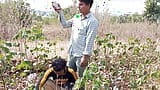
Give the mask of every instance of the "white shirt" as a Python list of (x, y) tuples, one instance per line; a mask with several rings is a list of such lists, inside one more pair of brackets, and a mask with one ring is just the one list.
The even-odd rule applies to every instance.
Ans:
[(98, 26), (98, 22), (96, 18), (94, 17), (92, 13), (89, 13), (84, 17), (83, 18), (81, 14), (77, 14), (71, 19), (67, 21), (66, 21), (63, 13), (61, 12), (59, 13), (60, 17), (60, 21), (64, 28), (72, 27), (71, 37), (70, 39), (69, 48), (68, 53), (69, 51), (69, 55), (77, 56), (77, 57), (85, 55), (89, 55), (89, 57), (92, 53), (92, 50), (94, 42), (94, 40), (97, 34)]

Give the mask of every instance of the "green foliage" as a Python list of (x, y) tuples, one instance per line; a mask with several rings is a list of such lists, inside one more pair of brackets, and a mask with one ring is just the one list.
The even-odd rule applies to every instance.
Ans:
[(34, 90), (35, 88), (35, 86), (34, 85), (30, 85), (28, 88), (28, 90)]
[[(30, 49), (30, 51), (32, 54), (33, 55), (37, 57), (34, 57), (38, 60), (47, 60), (48, 56), (48, 55), (51, 51), (50, 52), (49, 48), (48, 49), (47, 46), (43, 45), (45, 44), (40, 43), (38, 44), (36, 44), (38, 45), (34, 47), (36, 48)], [(51, 46), (47, 45), (49, 46), (49, 47)]]
[(160, 78), (160, 71), (154, 71), (156, 72), (152, 72), (151, 76), (159, 80), (160, 80), (159, 76)]
[(149, 21), (153, 22), (157, 22), (158, 19), (160, 19), (160, 3), (159, 5), (160, 1), (158, 0), (146, 0), (145, 4), (145, 8), (144, 17)]
[[(19, 58), (16, 59), (16, 63), (13, 58), (19, 56), (20, 56), (27, 60), (25, 57), (26, 53), (19, 52), (15, 52), (11, 51), (11, 48), (15, 47), (19, 47), (19, 44), (8, 42), (1, 40), (0, 41), (0, 66), (3, 68), (0, 68), (0, 74), (1, 78), (0, 79), (2, 80), (2, 84), (3, 84), (5, 89), (7, 89), (11, 87), (11, 86), (15, 86), (17, 82), (14, 82), (15, 79), (18, 78), (26, 77), (30, 72), (41, 72), (45, 71), (48, 67), (45, 67), (48, 65), (48, 61), (46, 61), (48, 57), (49, 50), (50, 49), (44, 46), (46, 45), (42, 44), (38, 44), (40, 45), (32, 49), (29, 47), (25, 49), (31, 49), (33, 54), (40, 52), (40, 54), (36, 54), (35, 56), (37, 57), (34, 59), (38, 59), (40, 61), (36, 61), (34, 64), (32, 60), (31, 61), (19, 60), (19, 59)], [(31, 36), (29, 35), (32, 31), (28, 33), (25, 32), (21, 35), (24, 37), (17, 37), (17, 39), (25, 39), (29, 41), (32, 40), (36, 40), (34, 39), (27, 39)], [(33, 34), (36, 36), (37, 33), (42, 33), (40, 32), (35, 30), (37, 29), (33, 29)], [(50, 43), (48, 43), (48, 46), (52, 46), (52, 44)], [(22, 62), (20, 63), (18, 63), (18, 61)], [(38, 38), (35, 39), (39, 39), (39, 36)], [(6, 74), (7, 72), (7, 76)], [(4, 75), (5, 73), (5, 77)], [(11, 74), (8, 74), (9, 73)]]
[(16, 13), (19, 17), (18, 16), (19, 20), (20, 26), (25, 27), (27, 27), (32, 24), (32, 15), (31, 17), (32, 13), (32, 12), (30, 8), (30, 4), (23, 1), (24, 0), (18, 0), (20, 1), (16, 2), (16, 8), (18, 12)]
[(43, 19), (42, 19), (44, 24), (47, 25), (51, 25), (55, 24), (55, 25), (59, 22), (57, 17), (59, 17), (57, 16), (55, 17), (43, 17)]
[(37, 16), (34, 11), (35, 10), (31, 10), (29, 3), (28, 3), (23, 0), (19, 0), (15, 1), (11, 0), (5, 0), (4, 3), (0, 3), (0, 10), (1, 12), (0, 17), (4, 17), (2, 18), (0, 18), (1, 23), (1, 27), (0, 31), (3, 33), (0, 33), (0, 37), (3, 39), (11, 39), (16, 33), (17, 31), (18, 33), (19, 29), (25, 28), (29, 28), (34, 24), (41, 21), (41, 16)]
[(17, 55), (17, 53), (12, 51), (10, 51), (10, 48), (13, 46), (12, 43), (3, 41), (4, 40), (0, 40), (0, 66), (1, 66), (0, 70), (0, 74), (2, 82), (3, 85), (5, 89), (7, 88), (6, 85), (10, 83), (12, 83), (12, 81), (11, 77), (10, 77), (7, 75), (4, 76), (4, 74), (8, 71), (10, 71), (13, 65), (12, 66), (12, 61), (11, 61), (13, 57)]
[(132, 23), (143, 22), (144, 20), (143, 21), (143, 16), (138, 14), (139, 13), (133, 13), (135, 14), (127, 15), (115, 16), (111, 16), (110, 18), (110, 22), (113, 23)]
[(97, 62), (90, 63), (88, 67), (84, 72), (84, 76), (83, 77), (78, 79), (76, 82), (75, 89), (79, 89), (79, 88), (84, 86), (85, 85), (89, 87), (88, 85), (92, 86), (92, 90), (99, 90), (99, 88), (103, 86), (105, 89), (106, 90), (108, 87), (109, 89), (109, 83), (111, 82), (108, 77), (107, 77), (105, 72), (101, 70), (103, 70), (107, 67), (105, 67), (105, 62), (101, 61), (97, 63)]
[(110, 50), (113, 49), (115, 47), (112, 43), (112, 41), (116, 40), (115, 39), (115, 38), (116, 37), (111, 34), (106, 34), (104, 38), (97, 37), (96, 40), (97, 38), (97, 44), (99, 47), (99, 49), (100, 47), (102, 51), (103, 49), (103, 55), (106, 55), (106, 53), (111, 53), (112, 51), (107, 52), (107, 46)]
[[(38, 39), (39, 40), (43, 40), (45, 39), (44, 35), (42, 31), (42, 25), (40, 24), (37, 25), (35, 25), (30, 29), (23, 29), (21, 30), (15, 35), (14, 40), (18, 40), (20, 39), (25, 41), (20, 43), (26, 47), (24, 47), (27, 52), (28, 50), (31, 54), (32, 55), (33, 55), (35, 60), (38, 60), (36, 64), (36, 65), (33, 66), (25, 63), (21, 63), (21, 64), (17, 66), (17, 69), (32, 69), (32, 68), (37, 71), (44, 70), (46, 70), (46, 64), (47, 64), (46, 60), (48, 59), (48, 55), (50, 52), (49, 48), (47, 48), (52, 46), (52, 44), (48, 44), (48, 42), (46, 46), (44, 43), (39, 43)], [(34, 48), (33, 46), (28, 46), (26, 42), (33, 42), (36, 41), (35, 46), (34, 44)], [(23, 53), (21, 54), (27, 55), (26, 51), (25, 53)], [(24, 62), (23, 60), (22, 62)]]
[(22, 29), (15, 35), (13, 39), (15, 40), (20, 39), (24, 39), (28, 41), (42, 40), (46, 39), (45, 38), (43, 33), (42, 32), (42, 26), (40, 25), (35, 25), (30, 29)]
[(92, 88), (92, 90), (97, 90), (101, 87), (106, 88), (105, 90), (110, 89), (116, 87), (123, 90), (130, 89), (139, 89), (143, 88), (143, 89), (147, 88), (152, 89), (153, 87), (155, 88), (159, 88), (160, 83), (159, 76), (159, 68), (160, 52), (156, 50), (156, 43), (149, 38), (147, 38), (145, 42), (141, 43), (139, 39), (133, 38), (132, 37), (128, 39), (128, 42), (124, 43), (116, 41), (116, 37), (112, 34), (106, 34), (106, 36), (102, 38), (98, 37), (96, 40), (96, 43), (98, 47), (94, 50), (94, 55), (91, 59), (92, 61), (87, 68), (84, 73), (83, 77), (79, 79), (76, 83), (76, 88), (79, 88), (85, 86), (83, 85), (87, 85), (89, 88), (89, 84)]
[(18, 65), (16, 66), (17, 70), (28, 70), (32, 69), (33, 66), (31, 61), (23, 61)]
[(20, 75), (22, 77), (24, 77), (28, 75), (26, 72), (21, 72)]
[(65, 17), (68, 19), (72, 18), (73, 16), (72, 10), (71, 9), (73, 8), (69, 7), (67, 8), (66, 8), (63, 10), (64, 12)]
[[(49, 25), (53, 25), (51, 24), (57, 25), (58, 22), (59, 24), (58, 15), (56, 12), (46, 17), (41, 17), (42, 20), (40, 20), (44, 23), (42, 24)], [(73, 9), (72, 11), (73, 7), (67, 7), (69, 8), (64, 8), (63, 10), (65, 18), (67, 19), (71, 19), (75, 13), (73, 13)], [(74, 8), (75, 8), (75, 7), (74, 6)]]

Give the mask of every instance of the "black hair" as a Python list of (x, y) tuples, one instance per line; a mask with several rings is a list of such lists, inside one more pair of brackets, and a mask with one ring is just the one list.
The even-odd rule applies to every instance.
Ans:
[(93, 1), (94, 0), (80, 0), (78, 1), (83, 2), (87, 5), (90, 5), (90, 9), (92, 7)]
[(65, 69), (67, 61), (65, 59), (59, 58), (52, 61), (52, 66), (55, 72), (56, 71), (60, 71), (64, 69)]

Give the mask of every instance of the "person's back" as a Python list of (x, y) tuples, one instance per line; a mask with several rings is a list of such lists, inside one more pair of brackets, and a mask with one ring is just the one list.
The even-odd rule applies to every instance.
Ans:
[(66, 61), (63, 59), (57, 59), (53, 61), (52, 64), (51, 68), (48, 69), (45, 73), (43, 77), (40, 81), (38, 85), (39, 90), (42, 90), (42, 87), (46, 88), (46, 90), (48, 90), (48, 88), (51, 88), (51, 90), (60, 90), (58, 89), (62, 88), (66, 90), (72, 90), (73, 87), (75, 82), (78, 78), (76, 72), (74, 72), (74, 70), (70, 68), (69, 69), (66, 65)]

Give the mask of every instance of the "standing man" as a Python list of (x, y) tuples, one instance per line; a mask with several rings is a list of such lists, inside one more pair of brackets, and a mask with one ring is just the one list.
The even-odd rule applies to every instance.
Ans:
[(75, 15), (73, 18), (67, 21), (65, 19), (62, 9), (61, 10), (59, 3), (57, 7), (53, 5), (53, 7), (55, 10), (59, 15), (61, 24), (65, 28), (71, 27), (72, 28), (70, 40), (68, 54), (69, 52), (69, 57), (68, 66), (78, 72), (79, 77), (82, 77), (83, 75), (84, 70), (87, 65), (91, 55), (94, 42), (94, 40), (97, 34), (98, 26), (98, 22), (97, 20), (91, 12), (90, 10), (92, 6), (93, 2), (93, 0), (79, 0), (79, 7), (78, 5), (79, 11), (80, 13)]

